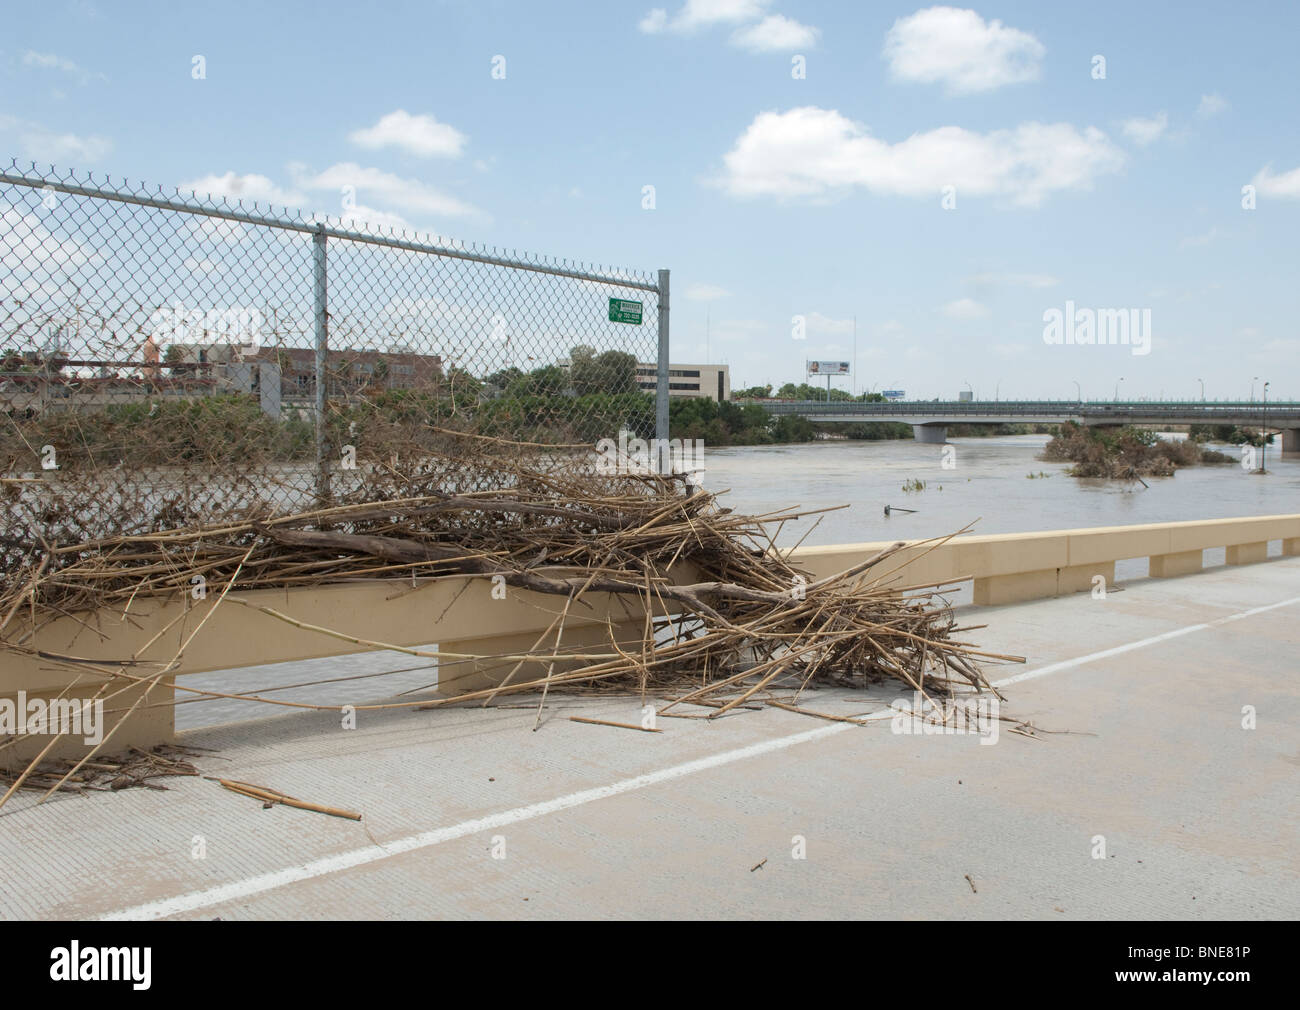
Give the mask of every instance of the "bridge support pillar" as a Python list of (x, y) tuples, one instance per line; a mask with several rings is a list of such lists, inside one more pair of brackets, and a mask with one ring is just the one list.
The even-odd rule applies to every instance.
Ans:
[(1282, 429), (1282, 454), (1285, 456), (1300, 455), (1300, 429)]
[(922, 424), (913, 424), (913, 432), (915, 441), (924, 444), (945, 444), (947, 440), (947, 429), (946, 425)]
[[(520, 662), (498, 657), (528, 653), (538, 648), (539, 636), (534, 632), (505, 634), (488, 639), (450, 640), (438, 643), (441, 650), (451, 653), (467, 653), (484, 657), (472, 660), (450, 660), (440, 665), (437, 691), (441, 695), (454, 695), (496, 687), (508, 678), (511, 684), (520, 684), (545, 678), (550, 673), (558, 674), (597, 664), (601, 660), (566, 658), (564, 653), (576, 651), (585, 654), (614, 654), (610, 626), (593, 624), (567, 627), (562, 630), (559, 657), (553, 662)], [(625, 652), (641, 652), (643, 636), (643, 622), (613, 623), (613, 638)], [(541, 648), (555, 648), (555, 636), (551, 635), (541, 642)]]
[(1151, 556), (1149, 560), (1149, 575), (1153, 578), (1164, 578), (1184, 575), (1201, 571), (1203, 564), (1203, 550), (1194, 550)]
[(1260, 541), (1251, 543), (1227, 546), (1225, 553), (1225, 562), (1230, 565), (1237, 565), (1261, 562), (1267, 560), (1267, 541)]

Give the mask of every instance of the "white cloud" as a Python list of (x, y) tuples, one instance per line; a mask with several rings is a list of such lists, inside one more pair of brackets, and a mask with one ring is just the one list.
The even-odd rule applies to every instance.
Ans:
[(1228, 109), (1229, 103), (1217, 93), (1209, 93), (1201, 96), (1197, 111), (1197, 115), (1202, 118), (1210, 118)]
[(1166, 131), (1168, 124), (1168, 118), (1166, 113), (1162, 111), (1151, 117), (1134, 117), (1126, 120), (1121, 124), (1122, 132), (1140, 146), (1146, 146), (1158, 139)]
[(982, 273), (968, 278), (969, 283), (979, 286), (1002, 287), (1021, 287), (1044, 288), (1055, 286), (1060, 283), (1059, 278), (1050, 275), (1040, 274), (1014, 273)]
[(91, 256), (80, 244), (70, 239), (59, 239), (46, 229), (35, 214), (25, 214), (13, 206), (5, 205), (0, 212), (0, 223), (7, 237), (0, 255), (0, 265), (7, 270), (29, 275), (39, 270), (50, 273), (66, 270), (74, 270), (87, 262)]
[(81, 68), (74, 62), (53, 54), (44, 54), (29, 50), (23, 53), (22, 65), (50, 69), (57, 69), (73, 73), (81, 72)]
[(37, 161), (60, 163), (66, 166), (80, 166), (96, 162), (104, 157), (112, 148), (111, 141), (99, 135), (81, 136), (71, 133), (58, 133), (34, 124), (22, 124), (18, 138), (25, 155)]
[(999, 21), (985, 22), (976, 11), (940, 6), (925, 9), (896, 21), (886, 36), (884, 51), (894, 79), (924, 83), (943, 83), (950, 94), (967, 94), (991, 90), (1009, 84), (1038, 79), (1045, 48), (1032, 34), (1005, 26)]
[(28, 49), (22, 55), (21, 60), (22, 66), (42, 69), (51, 69), (72, 75), (83, 85), (93, 80), (108, 80), (104, 74), (86, 70), (73, 61), (51, 53), (39, 53)]
[(1300, 199), (1300, 167), (1278, 174), (1273, 174), (1271, 165), (1266, 165), (1251, 181), (1260, 195), (1288, 199)]
[(665, 30), (688, 34), (700, 28), (721, 24), (734, 24), (748, 22), (763, 16), (770, 0), (688, 0), (671, 20), (664, 9), (656, 8), (647, 13), (638, 26), (643, 32), (655, 33)]
[(373, 198), (415, 214), (435, 216), (467, 216), (479, 213), (476, 208), (415, 179), (407, 179), (370, 167), (363, 167), (354, 163), (339, 163), (313, 175), (296, 165), (293, 170), (295, 185), (308, 190), (342, 193), (345, 187), (354, 187), (356, 199)]
[(1125, 155), (1097, 128), (1032, 122), (982, 135), (953, 125), (914, 135), (893, 145), (878, 138), (837, 111), (805, 106), (784, 113), (760, 112), (724, 157), (725, 173), (719, 184), (734, 197), (816, 197), (857, 187), (884, 194), (938, 197), (944, 186), (955, 185), (959, 196), (1004, 196), (1019, 204), (1033, 207), (1051, 192), (1089, 188), (1098, 175), (1119, 170)]
[(649, 11), (638, 24), (638, 29), (642, 32), (648, 34), (658, 34), (665, 29), (667, 22), (667, 12), (662, 8), (656, 8)]
[(811, 48), (815, 46), (819, 30), (778, 14), (773, 14), (754, 24), (738, 30), (732, 37), (731, 44), (753, 52), (765, 52)]
[(247, 235), (248, 227), (242, 223), (203, 216), (192, 216), (188, 223), (188, 227), (198, 240), (202, 241), (206, 240), (231, 245), (239, 245)]
[(987, 317), (990, 313), (988, 308), (980, 303), (968, 298), (962, 298), (946, 304), (942, 310), (944, 314), (953, 319), (967, 320)]
[(729, 296), (730, 292), (723, 288), (715, 285), (698, 283), (687, 286), (684, 297), (692, 301), (710, 301)]
[(39, 162), (59, 163), (65, 167), (75, 167), (95, 162), (104, 157), (112, 148), (112, 141), (100, 135), (82, 136), (67, 132), (61, 133), (48, 129), (42, 125), (12, 116), (0, 114), (0, 131), (13, 131), (16, 135), (17, 146), (22, 150), (25, 156)]
[(308, 201), (300, 192), (281, 189), (270, 178), (256, 173), (240, 174), (229, 171), (221, 175), (212, 174), (181, 182), (178, 187), (184, 191), (191, 191), (200, 197), (207, 195), (224, 198), (232, 202), (244, 201), (248, 203), (254, 202), (285, 207), (299, 207)]
[(467, 137), (452, 126), (439, 122), (431, 115), (411, 115), (401, 108), (381, 117), (375, 125), (352, 132), (347, 139), (365, 149), (378, 149), (386, 147), (396, 147), (421, 157), (457, 157), (462, 153)]
[(342, 211), (338, 218), (343, 224), (355, 230), (363, 232), (396, 231), (411, 232), (417, 230), (410, 222), (400, 215), (357, 204), (353, 209)]

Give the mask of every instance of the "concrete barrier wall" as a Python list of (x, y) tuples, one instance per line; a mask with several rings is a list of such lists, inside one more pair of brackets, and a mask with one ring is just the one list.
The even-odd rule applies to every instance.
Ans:
[[(1225, 547), (1227, 564), (1242, 564), (1266, 560), (1268, 541), (1281, 540), (1284, 554), (1300, 556), (1300, 515), (1289, 515), (1148, 524), (1024, 533), (962, 536), (940, 544), (910, 545), (872, 570), (874, 582), (901, 587), (945, 580), (974, 579), (972, 602), (978, 605), (1002, 604), (1089, 590), (1099, 575), (1112, 584), (1116, 561), (1148, 557), (1152, 577), (1171, 577), (1201, 570), (1203, 550)], [(892, 540), (857, 544), (798, 548), (787, 555), (792, 563), (821, 578), (842, 571), (892, 545)]]
[[(203, 600), (149, 599), (133, 601), (129, 615), (109, 611), (61, 618), (41, 627), (35, 640), (23, 637), (17, 617), (7, 632), (29, 652), (0, 651), (0, 699), (48, 700), (54, 698), (104, 700), (105, 725), (114, 734), (105, 754), (162, 743), (174, 737), (173, 707), (176, 678), (200, 672), (376, 651), (376, 642), (410, 648), (437, 642), (440, 652), (490, 656), (553, 648), (579, 647), (590, 653), (611, 653), (610, 640), (640, 642), (646, 614), (633, 598), (597, 593), (584, 596), (585, 605), (565, 609), (566, 597), (493, 586), (488, 578), (456, 576), (418, 581), (370, 580), (299, 589), (232, 591), (222, 601), (215, 592)], [(461, 693), (498, 683), (518, 661), (451, 658), (438, 661), (439, 693)], [(34, 736), (0, 750), (0, 765), (27, 760), (50, 741)], [(66, 737), (55, 744), (48, 757), (73, 757), (86, 751), (83, 741)], [(544, 676), (545, 667), (535, 662), (523, 664), (513, 678), (515, 683)], [(149, 685), (147, 698), (118, 731), (113, 729)], [(672, 573), (678, 583), (697, 580), (691, 566), (680, 566)], [(559, 578), (580, 573), (571, 569), (547, 568), (536, 571)], [(106, 693), (102, 689), (113, 672), (121, 674)]]
[[(21, 641), (32, 653), (0, 652), (0, 698), (93, 698), (114, 670), (148, 681), (165, 671), (149, 692), (147, 701), (112, 739), (106, 753), (173, 739), (172, 701), (176, 677), (198, 672), (374, 651), (376, 642), (411, 647), (437, 641), (444, 652), (484, 655), (512, 654), (553, 645), (564, 598), (510, 589), (499, 599), (487, 578), (457, 576), (411, 583), (371, 580), (302, 589), (231, 592), (225, 600), (134, 600), (129, 616), (108, 612), (63, 617), (41, 628), (38, 639)], [(1115, 561), (1148, 556), (1153, 577), (1166, 577), (1199, 571), (1203, 549), (1225, 547), (1229, 565), (1264, 561), (1269, 540), (1282, 540), (1284, 554), (1300, 555), (1300, 514), (1011, 534), (964, 536), (939, 544), (912, 544), (871, 570), (869, 580), (895, 590), (942, 581), (974, 580), (973, 602), (978, 605), (1001, 604), (1088, 590), (1097, 575), (1113, 583)], [(640, 642), (645, 612), (628, 599), (596, 594), (584, 598), (591, 608), (573, 607), (565, 618), (562, 644), (608, 653), (610, 640)], [(793, 564), (820, 578), (838, 573), (890, 546), (892, 541), (795, 549), (788, 554)], [(517, 662), (487, 659), (441, 664), (439, 691), (456, 693), (499, 681)], [(143, 693), (143, 685), (119, 679), (106, 706), (109, 731)], [(2, 764), (29, 758), (47, 742), (37, 737), (0, 750)], [(64, 738), (48, 756), (72, 756), (86, 749), (80, 740)], [(696, 578), (685, 565), (673, 575), (679, 584)]]

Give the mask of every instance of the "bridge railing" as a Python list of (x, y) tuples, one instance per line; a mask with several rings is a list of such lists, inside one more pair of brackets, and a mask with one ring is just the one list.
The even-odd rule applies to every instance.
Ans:
[[(1280, 541), (1283, 555), (1300, 555), (1300, 514), (1281, 515), (958, 537), (937, 546), (931, 543), (909, 546), (872, 571), (877, 585), (888, 586), (892, 577), (900, 586), (946, 581), (954, 584), (973, 579), (971, 602), (977, 605), (1005, 604), (1084, 591), (1115, 583), (1115, 562), (1147, 557), (1150, 577), (1160, 578), (1194, 573), (1202, 570), (1205, 550), (1223, 548), (1229, 566), (1267, 560), (1269, 541)], [(838, 573), (891, 546), (891, 542), (879, 542), (798, 548), (790, 553), (791, 562), (819, 578)]]
[[(153, 598), (135, 599), (128, 622), (115, 611), (69, 614), (41, 627), (42, 653), (80, 656), (85, 665), (70, 671), (35, 654), (9, 654), (0, 665), (0, 700), (26, 697), (92, 699), (108, 665), (127, 670), (137, 683), (117, 696), (105, 732), (141, 697), (154, 670), (167, 667), (145, 706), (114, 740), (114, 747), (148, 747), (174, 738), (173, 701), (187, 674), (361, 653), (392, 645), (439, 662), (437, 691), (452, 694), (498, 682), (515, 665), (501, 658), (563, 640), (566, 645), (640, 642), (645, 615), (607, 595), (587, 594), (591, 609), (562, 618), (561, 598), (517, 590), (505, 600), (492, 600), (492, 580), (477, 575), (420, 579), (415, 593), (406, 579), (369, 579), (323, 586), (231, 591), (222, 607), (216, 593), (200, 601)], [(1225, 548), (1228, 565), (1266, 561), (1269, 541), (1281, 541), (1283, 555), (1300, 556), (1300, 514), (959, 537), (942, 544), (913, 543), (871, 570), (871, 579), (886, 589), (945, 582), (952, 585), (954, 603), (966, 603), (957, 583), (974, 579), (971, 602), (980, 606), (1056, 596), (1113, 584), (1116, 561), (1148, 556), (1151, 577), (1167, 577), (1200, 571), (1205, 549)], [(818, 579), (842, 572), (891, 544), (880, 542), (792, 548), (790, 561)], [(37, 738), (0, 752), (0, 762), (29, 759), (42, 742)], [(49, 757), (69, 757), (85, 751), (78, 738), (66, 738)], [(682, 582), (697, 581), (697, 573), (683, 569), (673, 573)], [(660, 601), (653, 616), (672, 611)]]
[(1300, 421), (1300, 403), (1284, 401), (1269, 404), (1213, 402), (1175, 403), (1171, 402), (1037, 401), (905, 401), (890, 403), (869, 403), (830, 400), (788, 401), (738, 400), (741, 404), (755, 403), (774, 415), (833, 414), (881, 418), (929, 416), (958, 418), (962, 417), (1051, 416), (1063, 418), (1151, 418), (1190, 423), (1224, 423), (1238, 421), (1257, 423), (1266, 418), (1269, 422)]

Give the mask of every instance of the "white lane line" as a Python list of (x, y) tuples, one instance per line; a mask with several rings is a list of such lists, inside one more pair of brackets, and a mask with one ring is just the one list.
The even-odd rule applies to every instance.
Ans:
[(128, 920), (155, 919), (194, 911), (224, 902), (241, 899), (296, 882), (352, 868), (485, 831), (506, 826), (644, 788), (649, 786), (830, 736), (846, 731), (852, 724), (843, 723), (814, 729), (694, 760), (603, 786), (576, 792), (557, 798), (395, 840), (380, 848), (369, 847), (347, 852), (184, 895), (136, 906), (99, 917), (104, 920)]
[(1219, 626), (1284, 607), (1300, 603), (1300, 595), (1275, 603), (1249, 609), (1202, 623), (1187, 626), (1143, 639), (1024, 672), (993, 682), (992, 686), (999, 688), (1074, 668), (1088, 663), (1122, 654), (1189, 634)]
[[(610, 784), (442, 828), (400, 838), (380, 848), (366, 847), (164, 900), (138, 905), (99, 917), (105, 921), (155, 919), (191, 912), (229, 901), (246, 898), (296, 882), (330, 874), (485, 831), (514, 824), (739, 761), (836, 735), (852, 728), (854, 723), (838, 723), (716, 754)], [(995, 688), (1044, 676), (1298, 603), (1300, 596), (1262, 606), (1043, 667), (994, 682)], [(891, 718), (894, 710), (888, 708), (864, 717), (868, 722)]]

